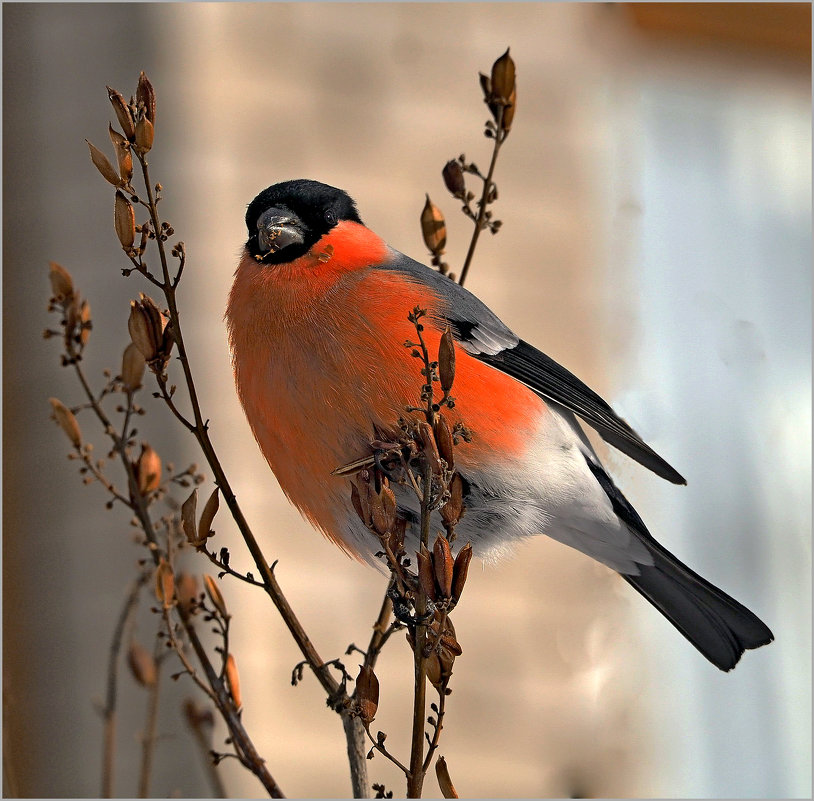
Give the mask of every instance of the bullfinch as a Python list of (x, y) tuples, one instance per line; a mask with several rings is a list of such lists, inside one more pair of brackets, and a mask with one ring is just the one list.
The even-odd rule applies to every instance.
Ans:
[[(448, 411), (451, 425), (460, 419), (471, 433), (471, 442), (456, 447), (455, 464), (463, 482), (465, 514), (457, 527), (456, 548), (470, 542), (476, 554), (487, 560), (512, 550), (512, 545), (532, 535), (545, 534), (612, 568), (649, 601), (712, 663), (722, 670), (732, 670), (744, 651), (772, 642), (772, 632), (756, 615), (681, 563), (652, 537), (642, 520), (605, 471), (577, 419), (594, 428), (605, 441), (670, 482), (684, 484), (682, 476), (642, 440), (593, 390), (550, 358), (517, 336), (482, 302), (459, 284), (392, 248), (363, 224), (353, 200), (342, 190), (311, 180), (292, 180), (267, 187), (249, 204), (246, 216), (248, 235), (236, 273), (226, 313), (237, 391), (252, 430), (284, 493), (309, 521), (348, 553), (373, 563), (381, 545), (354, 511), (349, 478), (332, 475), (335, 468), (371, 454), (371, 441), (394, 426), (418, 400), (421, 378), (406, 341), (416, 336), (407, 314), (416, 306), (427, 310), (424, 334), (430, 353), (437, 353), (442, 332), (449, 326), (455, 339), (455, 408)], [(400, 514), (407, 520), (408, 553), (418, 548), (420, 506), (412, 490), (393, 484)]]

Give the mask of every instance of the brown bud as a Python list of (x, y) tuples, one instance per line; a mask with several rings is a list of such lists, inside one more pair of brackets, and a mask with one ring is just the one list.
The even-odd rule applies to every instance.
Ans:
[(363, 722), (366, 726), (372, 722), (375, 716), (377, 710), (379, 698), (379, 682), (372, 668), (367, 665), (362, 665), (358, 676), (356, 680), (356, 690), (355, 695), (360, 717)]
[(143, 155), (150, 151), (152, 147), (154, 139), (154, 132), (153, 125), (147, 117), (142, 117), (136, 125), (135, 134), (135, 145), (138, 152)]
[(81, 432), (75, 416), (62, 402), (55, 398), (48, 399), (52, 405), (53, 417), (68, 437), (72, 444), (78, 449), (81, 445)]
[(425, 206), (422, 211), (420, 219), (423, 238), (426, 246), (435, 255), (443, 254), (446, 243), (446, 228), (443, 214), (439, 208), (432, 203), (427, 194)]
[(166, 320), (153, 300), (142, 293), (139, 301), (131, 301), (131, 308), (128, 323), (128, 328), (132, 341), (141, 352), (147, 362), (152, 362), (162, 354), (162, 347), (164, 343), (164, 329), (166, 325)]
[(198, 543), (205, 542), (212, 532), (211, 529), (212, 524), (219, 507), (219, 491), (216, 486), (214, 490), (208, 499), (204, 507), (198, 526)]
[(508, 103), (504, 108), (501, 128), (507, 133), (510, 131), (516, 108), (516, 88), (512, 90), (512, 91), (509, 97)]
[(183, 530), (188, 542), (195, 547), (202, 544), (198, 537), (196, 523), (196, 515), (198, 491), (196, 487), (181, 506), (181, 518)]
[(124, 250), (129, 251), (133, 246), (135, 238), (135, 220), (134, 209), (130, 202), (121, 191), (117, 190), (115, 199), (114, 214), (114, 225), (117, 236)]
[(132, 114), (129, 107), (120, 93), (108, 86), (107, 89), (110, 101), (112, 105), (118, 121), (128, 140), (133, 141), (135, 134), (135, 128)]
[(457, 798), (459, 797), (451, 780), (447, 764), (443, 756), (439, 756), (435, 765), (435, 769), (439, 787), (445, 799), (446, 798)]
[(151, 687), (155, 686), (157, 679), (157, 674), (156, 663), (153, 655), (137, 642), (133, 641), (128, 650), (127, 658), (129, 667), (134, 677), (139, 684), (144, 687)]
[(451, 389), (454, 381), (455, 373), (455, 352), (454, 339), (450, 328), (448, 325), (441, 337), (439, 345), (439, 355), (438, 359), (439, 365), (439, 378), (442, 390), (446, 395)]
[(156, 99), (155, 92), (151, 83), (144, 72), (141, 71), (136, 93), (136, 99), (137, 103), (143, 103), (146, 117), (153, 125), (155, 124), (156, 110)]
[(463, 507), (463, 483), (460, 475), (456, 472), (449, 484), (450, 498), (441, 509), (442, 520), (446, 526), (455, 525), (460, 519)]
[(498, 100), (508, 104), (511, 95), (515, 88), (515, 65), (509, 54), (509, 50), (507, 47), (507, 51), (498, 59), (493, 64), (491, 76), (491, 90), (494, 97)]
[(204, 583), (207, 594), (214, 607), (223, 618), (229, 617), (224, 599), (214, 579), (208, 575), (204, 575)]
[(459, 552), (455, 560), (453, 568), (452, 591), (451, 595), (456, 605), (459, 600), (467, 578), (468, 570), (472, 558), (473, 552), (471, 543), (467, 543)]
[(437, 594), (435, 582), (432, 556), (426, 547), (422, 542), (420, 549), (417, 553), (417, 566), (419, 583), (422, 590), (429, 600), (434, 602), (437, 598)]
[(129, 185), (133, 175), (133, 166), (132, 157), (128, 140), (117, 131), (110, 124), (109, 129), (109, 134), (116, 154), (119, 172), (122, 181), (125, 185)]
[(91, 328), (91, 311), (90, 306), (87, 300), (82, 300), (79, 310), (78, 321), (80, 325), (79, 332), (79, 341), (81, 346), (84, 347), (88, 344)]
[(199, 596), (199, 587), (197, 577), (188, 573), (181, 573), (176, 580), (176, 595), (180, 604), (185, 610), (189, 611), (193, 602)]
[(239, 676), (237, 669), (236, 662), (232, 654), (230, 652), (227, 656), (225, 666), (225, 675), (232, 699), (236, 708), (240, 710), (242, 703)]
[(446, 187), (455, 198), (462, 198), (466, 191), (464, 175), (460, 162), (457, 160), (451, 160), (447, 162), (442, 171), (442, 176)]
[(58, 302), (68, 302), (73, 298), (74, 292), (73, 280), (67, 270), (56, 262), (49, 262), (50, 268), (49, 277), (54, 298)]
[(162, 603), (164, 609), (168, 609), (172, 607), (175, 591), (174, 578), (172, 569), (168, 562), (162, 557), (156, 570), (155, 577), (155, 590), (158, 601)]
[(141, 387), (146, 364), (144, 356), (139, 348), (132, 341), (125, 349), (123, 355), (121, 373), (122, 382), (126, 391), (130, 392), (134, 392)]
[(448, 469), (454, 469), (454, 447), (452, 434), (446, 419), (443, 414), (438, 414), (435, 421), (434, 429), (434, 434), (440, 457), (446, 462)]
[(117, 172), (103, 153), (91, 143), (87, 140), (85, 140), (89, 147), (91, 159), (94, 165), (105, 179), (114, 186), (119, 186), (122, 182)]
[(143, 443), (140, 455), (135, 465), (135, 471), (139, 492), (143, 495), (153, 492), (160, 486), (162, 470), (162, 466), (160, 457), (156, 451), (147, 443)]
[(453, 560), (449, 543), (445, 537), (439, 534), (437, 537), (433, 547), (433, 564), (436, 580), (441, 591), (443, 597), (451, 597), (453, 573)]

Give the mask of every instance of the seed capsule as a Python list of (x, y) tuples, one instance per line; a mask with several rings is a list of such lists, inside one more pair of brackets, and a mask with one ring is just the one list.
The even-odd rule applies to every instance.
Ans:
[(70, 301), (73, 297), (74, 293), (74, 288), (72, 279), (67, 270), (56, 262), (49, 262), (50, 268), (49, 277), (53, 294), (56, 301), (61, 303)]
[(135, 238), (135, 217), (134, 210), (131, 204), (121, 191), (117, 190), (115, 199), (114, 214), (114, 225), (117, 236), (124, 250), (128, 251), (132, 249)]
[(355, 695), (360, 717), (365, 725), (369, 725), (375, 717), (378, 705), (379, 697), (379, 682), (372, 668), (367, 665), (360, 666), (360, 671), (356, 681), (356, 691)]
[(451, 780), (447, 764), (443, 756), (439, 756), (435, 766), (436, 774), (439, 786), (445, 798), (457, 798), (459, 797)]
[(187, 540), (191, 545), (196, 546), (202, 544), (198, 538), (196, 524), (196, 512), (198, 491), (196, 487), (182, 505), (181, 512), (182, 527)]
[(160, 485), (162, 470), (162, 465), (160, 457), (156, 451), (147, 443), (143, 443), (140, 455), (135, 465), (135, 470), (139, 492), (143, 495), (145, 495), (156, 490)]
[(442, 171), (442, 176), (446, 187), (455, 198), (463, 198), (466, 190), (464, 175), (460, 162), (456, 160), (451, 160), (447, 162)]
[(151, 83), (144, 72), (141, 71), (137, 88), (136, 97), (136, 102), (144, 104), (146, 118), (154, 125), (156, 114), (156, 97), (154, 89)]
[(125, 349), (122, 360), (122, 367), (121, 376), (124, 387), (128, 392), (134, 392), (142, 386), (142, 381), (146, 365), (145, 359), (140, 349), (132, 342)]
[(441, 387), (445, 394), (448, 394), (452, 387), (455, 375), (455, 354), (454, 339), (450, 328), (448, 325), (441, 337), (439, 347), (439, 378)]
[(421, 588), (429, 600), (435, 602), (437, 595), (432, 557), (428, 549), (422, 543), (420, 550), (417, 554), (418, 577)]
[(55, 398), (49, 398), (52, 408), (54, 418), (72, 443), (77, 448), (81, 447), (81, 431), (75, 416), (62, 402)]
[(122, 95), (117, 91), (108, 86), (107, 89), (110, 101), (112, 105), (118, 121), (128, 140), (133, 141), (135, 134), (135, 128), (132, 114)]
[(91, 159), (94, 165), (103, 177), (114, 186), (119, 186), (122, 182), (117, 172), (106, 157), (100, 150), (87, 140), (85, 140), (89, 147)]
[(211, 534), (211, 527), (215, 516), (219, 507), (219, 491), (216, 486), (204, 507), (198, 526), (198, 543), (203, 543)]
[(491, 76), (491, 90), (494, 97), (504, 103), (509, 103), (511, 95), (515, 88), (515, 65), (509, 54), (509, 50), (507, 47), (507, 51), (498, 59), (493, 64)]
[(214, 607), (223, 618), (229, 618), (224, 598), (214, 579), (206, 573), (203, 578), (206, 591)]
[(443, 214), (439, 208), (432, 203), (427, 194), (425, 205), (420, 218), (422, 233), (425, 244), (433, 255), (439, 255), (443, 253), (446, 243), (446, 228)]
[(230, 652), (226, 657), (225, 671), (225, 675), (232, 699), (236, 708), (240, 710), (242, 706), (242, 702), (239, 677), (235, 659)]
[(436, 580), (441, 591), (442, 596), (447, 598), (451, 596), (453, 573), (453, 560), (449, 543), (447, 539), (439, 534), (437, 537), (433, 547), (433, 564)]
[(471, 543), (467, 543), (459, 552), (455, 560), (453, 568), (452, 591), (451, 596), (456, 605), (459, 600), (467, 578), (469, 565), (472, 559), (473, 551)]
[(142, 117), (136, 125), (135, 134), (135, 140), (136, 150), (143, 155), (150, 151), (153, 145), (154, 137), (154, 132), (153, 125), (147, 117)]

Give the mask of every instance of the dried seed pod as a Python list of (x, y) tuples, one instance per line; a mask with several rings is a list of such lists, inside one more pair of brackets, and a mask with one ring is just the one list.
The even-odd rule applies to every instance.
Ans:
[(156, 451), (147, 443), (142, 443), (140, 456), (134, 466), (136, 475), (138, 490), (142, 495), (146, 495), (157, 490), (160, 485), (162, 472), (162, 465), (160, 457)]
[(433, 430), (425, 420), (418, 423), (418, 430), (424, 455), (430, 462), (432, 468), (432, 472), (436, 475), (440, 473), (440, 469), (439, 454), (434, 435)]
[(133, 166), (132, 157), (128, 140), (109, 125), (109, 134), (115, 150), (116, 154), (119, 172), (122, 181), (125, 185), (129, 185), (133, 175)]
[(132, 249), (135, 238), (135, 216), (133, 207), (130, 202), (119, 189), (117, 190), (115, 198), (114, 213), (114, 225), (117, 236), (124, 250), (128, 251)]
[(446, 462), (448, 469), (454, 469), (454, 445), (451, 430), (443, 414), (437, 414), (433, 430), (436, 443), (440, 457)]
[(74, 287), (72, 278), (66, 269), (57, 263), (52, 261), (49, 262), (50, 268), (49, 277), (54, 298), (57, 302), (62, 303), (68, 302), (73, 299), (74, 293)]
[(441, 509), (442, 520), (446, 526), (454, 526), (460, 519), (463, 508), (463, 482), (459, 473), (455, 473), (449, 485), (450, 498)]
[(89, 147), (91, 160), (104, 179), (116, 187), (120, 186), (122, 182), (120, 176), (104, 154), (100, 150), (87, 140), (85, 140)]
[(447, 162), (442, 171), (442, 176), (446, 187), (455, 198), (463, 198), (466, 190), (464, 175), (460, 162), (457, 160), (451, 160)]
[(181, 573), (176, 580), (176, 596), (180, 605), (188, 612), (191, 610), (193, 603), (200, 593), (198, 581), (195, 575), (187, 573)]
[(361, 719), (366, 726), (374, 720), (377, 709), (379, 698), (379, 682), (372, 668), (367, 665), (362, 665), (356, 681), (356, 690), (355, 695), (357, 708)]
[(510, 97), (515, 88), (515, 65), (509, 54), (509, 48), (506, 52), (494, 62), (491, 74), (491, 89), (493, 96), (504, 104), (510, 102)]
[(155, 686), (157, 679), (157, 672), (156, 663), (153, 655), (137, 642), (133, 641), (130, 645), (127, 656), (128, 664), (132, 674), (138, 683), (144, 687), (151, 687)]
[(479, 72), (479, 80), (480, 84), (484, 97), (485, 102), (489, 102), (492, 96), (491, 80), (488, 76), (484, 74)]
[(421, 588), (429, 600), (435, 602), (437, 598), (437, 593), (434, 574), (433, 561), (431, 554), (422, 542), (419, 553), (417, 551), (417, 564), (419, 584)]
[(436, 651), (433, 651), (426, 660), (426, 671), (427, 677), (431, 684), (439, 690), (441, 686), (442, 674), (442, 667), (439, 655)]
[(192, 545), (197, 547), (203, 543), (198, 539), (196, 524), (196, 512), (198, 491), (196, 487), (189, 496), (183, 503), (181, 507), (181, 517), (183, 530), (188, 542)]
[(166, 320), (153, 300), (142, 293), (139, 301), (131, 301), (131, 309), (128, 321), (128, 328), (132, 341), (139, 349), (148, 363), (153, 361), (162, 355), (162, 349), (164, 342), (164, 330), (166, 326)]
[(129, 107), (120, 93), (108, 86), (107, 89), (110, 101), (112, 105), (118, 121), (128, 140), (133, 141), (135, 134), (135, 128), (132, 114)]
[(507, 133), (510, 131), (516, 108), (516, 88), (513, 88), (507, 104), (504, 109), (501, 124), (503, 131)]
[(224, 599), (214, 579), (206, 573), (203, 578), (206, 591), (213, 605), (219, 614), (224, 618), (229, 617)]
[(445, 798), (457, 798), (459, 797), (451, 780), (447, 764), (443, 756), (439, 756), (436, 762), (435, 767), (436, 774), (440, 790)]
[(225, 675), (232, 699), (237, 710), (241, 710), (242, 704), (239, 676), (235, 659), (230, 652), (227, 656), (225, 666)]
[(146, 116), (137, 121), (135, 132), (135, 145), (137, 152), (143, 155), (150, 151), (152, 147), (154, 139), (154, 132), (153, 125)]
[(49, 401), (52, 405), (53, 417), (68, 437), (72, 444), (78, 449), (81, 445), (81, 431), (75, 416), (62, 402), (55, 398), (50, 398)]
[(423, 238), (426, 246), (435, 255), (441, 255), (444, 251), (446, 243), (446, 230), (444, 216), (440, 209), (432, 203), (427, 194), (425, 206), (422, 211), (420, 219)]
[(439, 377), (441, 387), (444, 393), (448, 394), (452, 387), (455, 375), (455, 350), (454, 339), (450, 328), (448, 325), (440, 338), (438, 363)]
[(451, 595), (454, 602), (457, 604), (459, 600), (467, 578), (469, 565), (472, 559), (473, 551), (471, 543), (467, 543), (459, 552), (455, 560), (453, 568), (452, 589)]
[(164, 609), (169, 609), (173, 604), (175, 589), (174, 578), (172, 569), (166, 559), (162, 557), (156, 570), (155, 577), (155, 591), (158, 601), (161, 602)]
[(395, 554), (399, 554), (402, 550), (404, 546), (405, 536), (407, 523), (406, 519), (397, 515), (391, 529), (390, 536), (388, 540), (388, 544), (391, 550)]
[(216, 486), (204, 507), (197, 529), (199, 543), (203, 543), (212, 534), (211, 527), (214, 519), (219, 507), (219, 490)]
[(123, 355), (121, 373), (122, 382), (126, 391), (130, 392), (134, 392), (142, 386), (142, 381), (146, 365), (144, 356), (140, 349), (132, 341), (125, 349)]
[(144, 72), (141, 70), (136, 93), (136, 99), (137, 103), (143, 103), (146, 117), (154, 126), (156, 115), (156, 97), (154, 89), (151, 83)]
[(433, 548), (433, 566), (437, 583), (443, 597), (450, 597), (452, 588), (453, 570), (454, 564), (449, 543), (445, 537), (439, 534), (436, 538)]

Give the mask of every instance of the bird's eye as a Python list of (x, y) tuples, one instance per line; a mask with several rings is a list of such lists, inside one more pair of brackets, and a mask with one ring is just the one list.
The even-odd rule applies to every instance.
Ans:
[(337, 223), (337, 219), (336, 214), (332, 209), (327, 209), (324, 213), (324, 218), (326, 223), (333, 226)]

